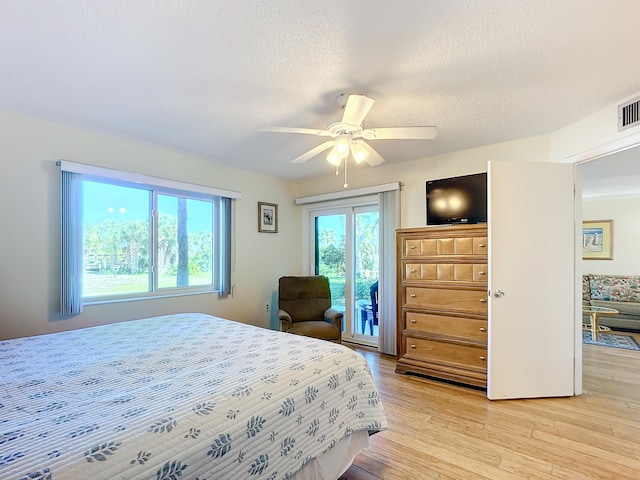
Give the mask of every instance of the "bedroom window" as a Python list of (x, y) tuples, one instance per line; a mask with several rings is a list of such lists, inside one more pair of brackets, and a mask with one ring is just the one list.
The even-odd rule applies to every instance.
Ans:
[(63, 171), (62, 196), (62, 288), (61, 313), (79, 313), (83, 303), (98, 303), (151, 297), (213, 292), (226, 296), (230, 289), (231, 198), (221, 195), (215, 189), (137, 175), (131, 180), (126, 173), (91, 167), (88, 174)]

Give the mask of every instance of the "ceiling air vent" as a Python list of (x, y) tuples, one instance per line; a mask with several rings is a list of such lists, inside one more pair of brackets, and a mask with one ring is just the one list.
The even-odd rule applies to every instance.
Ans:
[(640, 97), (633, 99), (618, 106), (618, 132), (639, 125), (640, 125)]

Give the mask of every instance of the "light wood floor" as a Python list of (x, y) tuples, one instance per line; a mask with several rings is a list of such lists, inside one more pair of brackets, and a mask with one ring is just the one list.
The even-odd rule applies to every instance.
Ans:
[(394, 372), (395, 358), (356, 348), (368, 360), (384, 403), (390, 428), (371, 437), (369, 450), (358, 455), (350, 469), (342, 476), (346, 480), (412, 480), (431, 479), (446, 480), (593, 479), (640, 480), (640, 351), (585, 345), (583, 351), (583, 395), (577, 397), (495, 401), (486, 400), (485, 392), (448, 384), (411, 375), (399, 375)]

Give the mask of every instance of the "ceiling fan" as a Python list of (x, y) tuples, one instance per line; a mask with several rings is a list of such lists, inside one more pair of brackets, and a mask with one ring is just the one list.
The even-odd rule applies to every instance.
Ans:
[(362, 122), (374, 103), (373, 99), (361, 94), (340, 94), (335, 100), (344, 111), (340, 121), (328, 125), (327, 130), (321, 130), (306, 128), (267, 126), (259, 127), (260, 131), (268, 132), (305, 134), (332, 138), (292, 160), (292, 163), (302, 163), (331, 148), (327, 160), (336, 167), (351, 154), (354, 160), (358, 164), (365, 160), (371, 166), (379, 165), (385, 161), (366, 141), (401, 139), (422, 139), (427, 140), (435, 138), (438, 132), (435, 126), (364, 128)]

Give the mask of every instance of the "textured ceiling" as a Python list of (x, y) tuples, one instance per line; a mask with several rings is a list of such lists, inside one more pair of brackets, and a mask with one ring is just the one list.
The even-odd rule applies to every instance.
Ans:
[(341, 93), (363, 93), (377, 100), (364, 122), (366, 127), (436, 125), (440, 133), (434, 141), (377, 141), (374, 146), (389, 164), (553, 131), (640, 91), (640, 0), (222, 0), (0, 0), (0, 108), (84, 128), (198, 153), (231, 165), (293, 180), (324, 173), (332, 168), (320, 155), (299, 166), (289, 161), (322, 141), (312, 136), (258, 132), (258, 126), (270, 125), (324, 128), (342, 114), (334, 98)]

